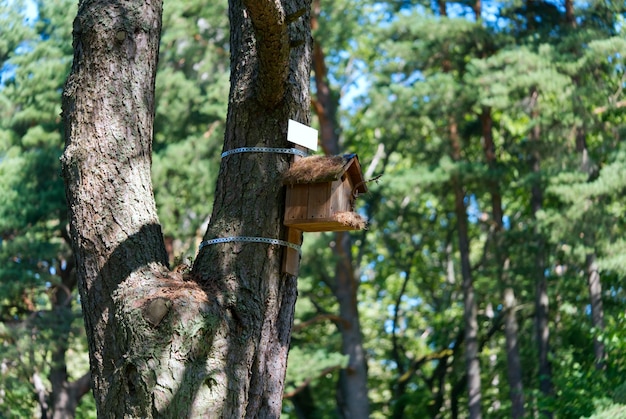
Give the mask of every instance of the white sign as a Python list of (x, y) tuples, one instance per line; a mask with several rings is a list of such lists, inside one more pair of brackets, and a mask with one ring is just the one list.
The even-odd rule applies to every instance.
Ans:
[(290, 119), (288, 122), (288, 129), (287, 140), (298, 145), (300, 145), (314, 151), (317, 150), (318, 142), (318, 132), (317, 130), (295, 121)]

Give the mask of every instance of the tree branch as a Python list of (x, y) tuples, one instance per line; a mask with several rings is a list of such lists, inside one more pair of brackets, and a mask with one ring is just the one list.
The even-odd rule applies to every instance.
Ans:
[(597, 114), (595, 115), (601, 114), (605, 112), (610, 109), (619, 108), (626, 106), (626, 100), (621, 100), (611, 105), (598, 107), (593, 109), (593, 114)]
[(322, 313), (324, 314), (319, 314), (308, 320), (294, 325), (292, 331), (297, 332), (313, 324), (327, 320), (329, 320), (336, 324), (341, 323), (346, 327), (348, 326), (347, 321), (339, 316), (328, 313)]
[(32, 382), (34, 387), (37, 394), (38, 402), (41, 408), (41, 415), (42, 419), (46, 419), (48, 411), (48, 405), (46, 399), (46, 390), (42, 380), (37, 371), (35, 371), (32, 376)]
[(90, 391), (91, 387), (91, 374), (89, 370), (88, 372), (70, 384), (75, 395), (77, 402), (83, 396)]
[(316, 376), (307, 378), (304, 382), (293, 390), (289, 392), (284, 394), (283, 398), (287, 399), (294, 396), (306, 388), (315, 378), (322, 377), (325, 375), (337, 370), (339, 370), (343, 367), (340, 365), (334, 365), (323, 370)]

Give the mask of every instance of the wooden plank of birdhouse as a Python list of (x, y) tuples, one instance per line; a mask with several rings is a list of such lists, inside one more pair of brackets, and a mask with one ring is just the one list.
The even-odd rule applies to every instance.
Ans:
[(293, 223), (288, 226), (291, 228), (297, 228), (305, 232), (317, 232), (340, 231), (351, 231), (356, 229), (352, 227), (341, 223), (336, 220), (332, 218), (317, 218), (319, 219), (297, 220), (291, 222)]
[[(283, 255), (282, 264), (282, 272), (286, 273), (293, 276), (298, 276), (299, 270), (300, 259), (301, 255), (298, 251), (290, 247), (286, 247)], [(302, 245), (302, 231), (295, 228), (289, 227), (287, 230), (287, 241), (294, 244), (298, 245)]]
[(356, 191), (359, 195), (367, 192), (367, 186), (364, 180), (362, 170), (358, 158), (355, 156), (346, 170), (351, 180), (353, 189), (356, 184)]
[(330, 211), (331, 215), (337, 212), (342, 211), (346, 211), (346, 200), (343, 186), (341, 181), (336, 181), (332, 183), (331, 188)]
[(307, 218), (308, 202), (308, 196), (309, 194), (307, 185), (291, 185), (287, 187), (286, 200), (285, 219), (286, 223), (289, 220), (303, 219)]
[(321, 182), (323, 183), (308, 184), (309, 195), (308, 198), (308, 210), (306, 218), (313, 219), (326, 218), (330, 216), (329, 206), (330, 208), (330, 182)]

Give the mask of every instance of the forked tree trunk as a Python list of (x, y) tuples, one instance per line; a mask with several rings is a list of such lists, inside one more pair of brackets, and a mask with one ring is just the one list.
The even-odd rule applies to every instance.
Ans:
[[(62, 161), (70, 212), (71, 232), (90, 353), (92, 380), (99, 417), (226, 417), (280, 417), (284, 378), (296, 292), (295, 278), (280, 273), (282, 246), (262, 243), (233, 242), (204, 246), (189, 274), (170, 272), (152, 192), (150, 172), (154, 106), (154, 85), (162, 12), (162, 1), (115, 0), (104, 2), (81, 0), (74, 26), (74, 63), (65, 88), (63, 107), (67, 146)], [(309, 69), (311, 44), (308, 5), (305, 1), (265, 2), (231, 0), (229, 13), (231, 20), (231, 86), (224, 149), (249, 146), (286, 147), (287, 119), (309, 122)], [(268, 153), (234, 154), (222, 160), (212, 218), (204, 239), (249, 236), (283, 240), (284, 191), (280, 173), (288, 168), (288, 155)]]

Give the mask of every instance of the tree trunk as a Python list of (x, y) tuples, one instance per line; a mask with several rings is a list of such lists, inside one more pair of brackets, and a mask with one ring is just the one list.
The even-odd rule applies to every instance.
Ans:
[[(514, 291), (512, 287), (508, 286), (503, 290), (504, 307), (505, 311), (504, 316), (505, 339), (507, 359), (507, 375), (510, 392), (509, 396), (511, 401), (511, 418), (523, 418), (525, 413), (524, 403), (523, 384), (521, 360), (519, 350), (519, 330), (516, 311), (517, 311), (517, 305)], [(506, 259), (504, 269), (508, 271), (509, 260)]]
[[(336, 232), (334, 253), (337, 258), (335, 273), (332, 284), (328, 284), (337, 300), (341, 322), (336, 322), (342, 337), (342, 353), (349, 356), (347, 368), (341, 370), (337, 390), (337, 398), (340, 415), (344, 418), (369, 418), (369, 404), (367, 382), (367, 362), (364, 349), (357, 302), (358, 282), (355, 273), (352, 256), (352, 237), (347, 232)], [(322, 147), (326, 155), (334, 155), (339, 153), (339, 143), (336, 113), (337, 105), (333, 99), (327, 77), (327, 68), (325, 62), (325, 55), (321, 45), (316, 43), (313, 49), (313, 67), (315, 76), (316, 96), (314, 103), (314, 108), (319, 120), (321, 133), (320, 138)], [(312, 28), (317, 29), (317, 17), (321, 11), (320, 1), (314, 1), (313, 6)]]
[[(601, 280), (595, 254), (591, 253), (586, 256), (587, 276), (588, 286), (590, 299), (592, 323), (596, 333), (604, 331), (604, 312), (602, 300), (602, 287)], [(594, 340), (594, 352), (596, 363), (596, 369), (601, 370), (605, 369), (605, 361), (606, 355), (604, 343), (596, 337)]]
[[(479, 356), (477, 310), (477, 305), (470, 262), (470, 254), (469, 238), (465, 200), (465, 193), (459, 173), (455, 173), (451, 179), (454, 197), (461, 264), (461, 270), (464, 298), (464, 316), (466, 355), (466, 363), (469, 415), (470, 419), (478, 419), (482, 417), (481, 406), (481, 384)], [(461, 157), (461, 146), (456, 121), (451, 120), (449, 128), (453, 160), (458, 162)]]
[[(596, 259), (596, 255), (595, 251), (591, 251), (586, 256), (585, 262), (587, 274), (587, 282), (589, 293), (591, 312), (592, 326), (595, 330), (595, 334), (604, 330), (604, 312), (602, 300), (602, 287), (600, 274)], [(588, 174), (590, 182), (594, 177), (595, 168), (589, 154), (586, 139), (586, 130), (582, 126), (577, 128), (576, 133), (576, 150), (580, 153), (581, 157), (580, 170)], [(604, 343), (596, 337), (594, 340), (594, 352), (596, 364), (596, 369), (601, 370), (605, 369), (606, 353)], [(585, 238), (585, 243), (589, 248), (593, 249), (595, 245), (595, 232), (591, 229), (583, 229)], [(583, 225), (591, 225), (588, 222)]]
[[(535, 329), (538, 352), (538, 366), (539, 386), (542, 396), (549, 398), (553, 393), (551, 364), (549, 358), (549, 339), (550, 335), (549, 324), (549, 300), (545, 270), (546, 263), (544, 254), (545, 248), (545, 241), (537, 224), (534, 228), (535, 245), (535, 264), (534, 268), (535, 276)], [(531, 187), (531, 211), (536, 224), (537, 220), (537, 214), (543, 207), (543, 187), (541, 183), (541, 154), (539, 148), (540, 144), (540, 126), (538, 122), (538, 114), (535, 108), (538, 100), (538, 91), (532, 90), (530, 97), (532, 110), (531, 115), (535, 123), (530, 133), (531, 147), (530, 169), (534, 177)], [(552, 418), (552, 413), (544, 409), (541, 413), (548, 418)]]
[[(313, 54), (312, 61), (316, 91), (315, 99), (313, 103), (315, 112), (318, 118), (321, 132), (320, 137), (321, 147), (326, 155), (337, 155), (339, 152), (339, 144), (337, 130), (337, 122), (336, 113), (337, 105), (332, 98), (331, 89), (328, 83), (327, 70), (324, 51), (321, 44), (315, 42), (313, 48)], [(313, 0), (313, 12), (311, 20), (312, 30), (315, 31), (319, 29), (318, 17), (321, 12), (321, 0)]]
[(354, 268), (352, 264), (351, 248), (352, 241), (350, 235), (345, 232), (336, 232), (336, 253), (339, 258), (335, 272), (336, 285), (334, 292), (339, 304), (340, 317), (343, 321), (338, 323), (342, 338), (342, 353), (349, 356), (347, 367), (340, 372), (338, 402), (342, 417), (349, 419), (369, 418), (369, 405), (367, 387), (367, 362), (363, 345), (357, 302), (357, 295), (358, 283), (354, 273)]
[[(99, 417), (279, 417), (296, 292), (296, 278), (280, 274), (282, 247), (272, 244), (234, 241), (203, 246), (190, 273), (169, 272), (165, 247), (155, 208), (150, 176), (154, 104), (154, 84), (163, 4), (159, 1), (118, 0), (105, 3), (82, 0), (74, 26), (74, 63), (65, 88), (63, 108), (67, 144), (62, 161), (70, 212), (71, 232), (90, 353), (92, 380)], [(287, 147), (286, 134), (288, 118), (307, 123), (309, 119), (310, 24), (307, 3), (294, 1), (281, 3), (231, 0), (229, 11), (231, 22), (231, 88), (224, 150), (248, 146)], [(250, 236), (283, 240), (284, 189), (280, 174), (288, 168), (288, 155), (268, 153), (231, 154), (222, 160), (211, 221), (204, 239)]]
[(480, 117), (483, 136), (485, 157), (490, 173), (487, 186), (491, 196), (492, 214), (494, 225), (494, 252), (498, 269), (498, 281), (503, 284), (502, 297), (504, 303), (506, 355), (507, 359), (507, 376), (510, 390), (511, 410), (511, 417), (515, 419), (525, 417), (521, 362), (518, 341), (518, 325), (516, 312), (515, 293), (508, 274), (509, 266), (509, 259), (504, 241), (504, 232), (502, 199), (498, 180), (496, 151), (493, 136), (493, 125), (490, 108), (483, 107)]
[(57, 271), (62, 282), (56, 287), (52, 301), (53, 308), (49, 315), (53, 316), (56, 323), (54, 330), (56, 344), (52, 352), (49, 378), (51, 386), (51, 401), (50, 406), (52, 410), (51, 419), (64, 419), (73, 418), (80, 399), (90, 390), (90, 372), (87, 373), (75, 381), (70, 382), (67, 370), (66, 354), (69, 347), (69, 338), (73, 316), (71, 310), (72, 294), (76, 286), (76, 277), (73, 260), (62, 266), (58, 266)]

